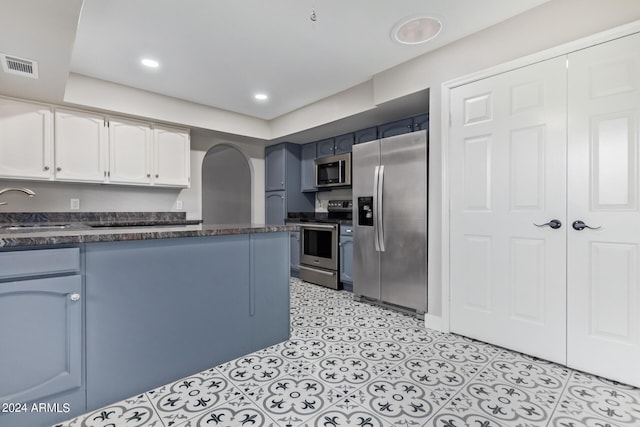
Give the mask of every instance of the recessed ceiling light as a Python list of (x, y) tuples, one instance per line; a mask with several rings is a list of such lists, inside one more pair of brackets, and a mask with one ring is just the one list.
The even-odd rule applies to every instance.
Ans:
[(402, 21), (395, 25), (392, 31), (392, 39), (402, 44), (418, 44), (426, 42), (436, 37), (440, 32), (442, 28), (442, 24), (437, 18), (429, 17), (414, 17)]
[(263, 101), (268, 99), (268, 95), (267, 95), (263, 93), (258, 93), (254, 95), (254, 98), (257, 100)]
[(155, 60), (147, 58), (141, 60), (141, 63), (147, 67), (152, 68), (156, 68), (159, 66), (159, 62)]

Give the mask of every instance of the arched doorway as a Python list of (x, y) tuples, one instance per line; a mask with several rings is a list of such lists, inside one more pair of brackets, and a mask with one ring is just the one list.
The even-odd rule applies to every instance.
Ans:
[(204, 224), (234, 224), (251, 222), (251, 171), (246, 157), (237, 149), (228, 145), (217, 145), (209, 150), (204, 157), (202, 169), (202, 219)]

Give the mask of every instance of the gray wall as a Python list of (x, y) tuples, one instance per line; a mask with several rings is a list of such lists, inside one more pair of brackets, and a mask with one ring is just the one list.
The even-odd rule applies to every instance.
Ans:
[(237, 149), (226, 145), (218, 145), (209, 150), (204, 158), (202, 166), (202, 219), (204, 223), (219, 224), (251, 223), (251, 174), (248, 162), (244, 155)]
[(175, 211), (176, 201), (181, 199), (181, 189), (144, 186), (132, 186), (55, 182), (50, 182), (7, 180), (1, 179), (0, 184), (0, 189), (8, 187), (25, 187), (34, 191), (37, 195), (32, 198), (26, 197), (23, 193), (11, 192), (3, 194), (0, 199), (9, 203), (0, 207), (0, 212), (63, 212), (70, 211), (70, 199), (80, 199), (80, 211), (85, 212), (131, 211)]

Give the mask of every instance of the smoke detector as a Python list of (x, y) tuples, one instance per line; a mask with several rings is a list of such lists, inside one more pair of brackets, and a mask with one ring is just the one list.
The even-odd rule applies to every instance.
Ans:
[(38, 62), (28, 59), (0, 53), (0, 61), (4, 72), (30, 78), (38, 79)]

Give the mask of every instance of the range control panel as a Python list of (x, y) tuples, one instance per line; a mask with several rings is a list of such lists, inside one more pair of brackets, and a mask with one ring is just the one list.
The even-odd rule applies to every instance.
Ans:
[(330, 212), (352, 212), (352, 200), (328, 200), (327, 210)]

